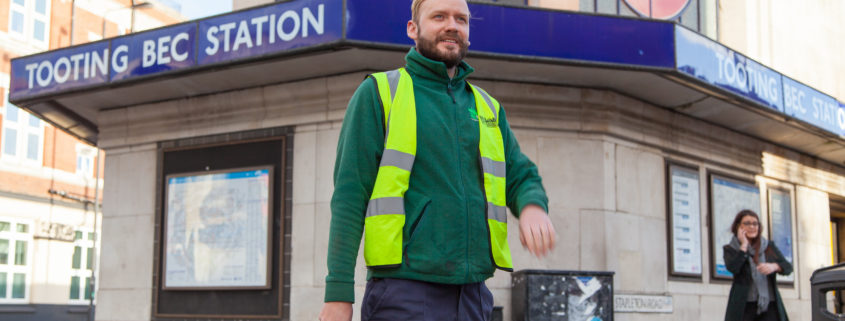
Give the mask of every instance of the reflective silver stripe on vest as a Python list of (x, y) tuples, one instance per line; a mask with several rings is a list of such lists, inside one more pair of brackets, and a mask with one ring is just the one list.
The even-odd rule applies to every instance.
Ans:
[(395, 70), (391, 70), (386, 72), (385, 71), (388, 82), (388, 85), (390, 89), (391, 99), (391, 106), (395, 97), (398, 86), (399, 80), (401, 75), (398, 69)]
[(502, 206), (498, 206), (488, 201), (487, 206), (487, 218), (503, 223), (507, 223), (507, 214), (506, 207)]
[(473, 85), (475, 88), (480, 94), (484, 99), (488, 106), (491, 110), (496, 120), (498, 118), (498, 114), (496, 113), (495, 106), (493, 105), (491, 97), (484, 91), (480, 88)]
[(402, 197), (385, 197), (383, 198), (371, 199), (368, 204), (366, 215), (368, 217), (379, 215), (394, 214), (399, 214), (404, 215), (404, 201)]
[(385, 149), (383, 153), (381, 161), (379, 166), (392, 166), (409, 171), (411, 171), (415, 159), (414, 155), (391, 149)]
[(497, 177), (502, 177), (502, 178), (506, 177), (506, 162), (495, 161), (489, 158), (485, 157), (481, 157), (482, 165), (483, 172), (490, 174)]

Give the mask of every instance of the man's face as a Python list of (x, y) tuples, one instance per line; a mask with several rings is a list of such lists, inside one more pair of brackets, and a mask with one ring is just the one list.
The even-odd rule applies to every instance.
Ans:
[(408, 36), (415, 41), (417, 50), (426, 57), (433, 60), (444, 62), (449, 69), (458, 65), (466, 55), (469, 44), (469, 10), (465, 0), (425, 0), (419, 8), (419, 22), (409, 21), (407, 27)]

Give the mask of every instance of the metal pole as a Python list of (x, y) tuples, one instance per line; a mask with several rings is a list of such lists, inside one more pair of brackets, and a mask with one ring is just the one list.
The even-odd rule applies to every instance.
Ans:
[(105, 12), (102, 17), (102, 24), (101, 35), (102, 39), (105, 39), (106, 25), (106, 16), (108, 12)]
[[(91, 292), (94, 292), (95, 287), (96, 269), (98, 260), (97, 249), (97, 241), (100, 236), (97, 229), (99, 201), (98, 192), (99, 194), (100, 175), (99, 171), (101, 155), (100, 149), (96, 145), (95, 178), (94, 212), (94, 223), (93, 221), (94, 238), (92, 248), (92, 253), (96, 259), (92, 259), (92, 266), (90, 267), (91, 273), (91, 277), (89, 283)], [(89, 300), (88, 321), (92, 321), (94, 314), (93, 306), (94, 294), (90, 293)]]
[(70, 45), (71, 47), (74, 43), (74, 30), (75, 24), (75, 0), (71, 0), (71, 15), (70, 20), (71, 18), (70, 31), (70, 38), (69, 36), (70, 41)]
[(131, 13), (130, 32), (130, 33), (134, 33), (135, 29), (135, 15), (136, 7), (135, 0), (131, 0), (131, 7), (130, 5)]

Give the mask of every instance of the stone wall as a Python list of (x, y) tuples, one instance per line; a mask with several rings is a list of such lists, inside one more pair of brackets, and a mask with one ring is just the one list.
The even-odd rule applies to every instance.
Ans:
[[(475, 81), (501, 101), (525, 154), (537, 163), (550, 199), (550, 212), (558, 233), (558, 246), (547, 259), (535, 259), (520, 247), (515, 220), (509, 220), (515, 269), (614, 270), (616, 293), (669, 295), (674, 298), (674, 314), (616, 313), (617, 320), (717, 320), (723, 317), (730, 284), (711, 280), (707, 268), (701, 280), (685, 281), (668, 277), (665, 159), (698, 166), (701, 174), (702, 256), (704, 267), (709, 267), (709, 228), (707, 222), (707, 172), (713, 170), (762, 184), (778, 184), (793, 191), (796, 208), (796, 286), (781, 289), (792, 320), (807, 320), (809, 311), (809, 274), (830, 259), (827, 193), (845, 195), (844, 168), (711, 124), (607, 90), (481, 81)], [(157, 141), (168, 140), (282, 126), (295, 126), (293, 168), (292, 254), (290, 320), (315, 320), (323, 301), (333, 164), (340, 125), (349, 98), (365, 74), (355, 73), (105, 111), (100, 114), (101, 144), (111, 156), (106, 161), (107, 180), (103, 226), (103, 254), (97, 320), (150, 320), (151, 311)], [(510, 320), (510, 274), (499, 272), (487, 284), (494, 293), (496, 304), (504, 306), (505, 320)], [(358, 302), (363, 295), (365, 267), (360, 257), (356, 273)]]

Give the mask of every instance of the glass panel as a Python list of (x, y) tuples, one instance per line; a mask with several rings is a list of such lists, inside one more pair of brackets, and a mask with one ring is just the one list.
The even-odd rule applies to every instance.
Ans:
[(86, 259), (87, 259), (86, 266), (87, 269), (92, 269), (93, 263), (93, 248), (87, 248)]
[(4, 239), (0, 239), (0, 265), (4, 265), (8, 264), (9, 248), (9, 240)]
[(38, 160), (38, 157), (40, 138), (38, 135), (34, 134), (28, 134), (27, 154), (27, 158), (31, 160)]
[(85, 281), (86, 281), (85, 288), (85, 299), (88, 300), (92, 299), (93, 292), (91, 286), (90, 278), (86, 278)]
[(18, 122), (20, 111), (19, 113), (19, 108), (11, 104), (8, 104), (6, 110), (5, 120), (14, 122)]
[(35, 8), (36, 12), (42, 14), (46, 14), (46, 0), (36, 0), (36, 3)]
[(74, 239), (77, 240), (81, 240), (83, 236), (83, 232), (81, 231), (77, 231), (76, 230)]
[(70, 294), (70, 299), (74, 299), (75, 300), (80, 298), (79, 292), (80, 288), (80, 278), (75, 276), (74, 275), (71, 279)]
[(41, 124), (41, 121), (39, 117), (38, 119), (38, 116), (31, 114), (29, 114), (29, 125), (32, 127), (36, 128), (40, 128)]
[(17, 232), (22, 233), (28, 233), (28, 225), (26, 224), (17, 224), (16, 228)]
[(6, 298), (7, 296), (7, 273), (5, 272), (0, 272), (0, 298)]
[(26, 265), (27, 246), (27, 242), (18, 240), (14, 242), (16, 242), (15, 253), (15, 265)]
[(74, 249), (72, 264), (72, 268), (75, 269), (80, 269), (81, 267), (81, 247), (77, 246)]
[(24, 24), (24, 17), (22, 13), (17, 11), (13, 11), (12, 13), (11, 20), (11, 27), (12, 31), (23, 34)]
[(45, 41), (45, 23), (42, 21), (38, 20), (34, 20), (33, 31), (33, 38), (38, 40), (41, 41)]
[(26, 279), (26, 275), (22, 273), (13, 273), (13, 281), (12, 296), (10, 297), (17, 299), (21, 299), (25, 298)]
[(14, 0), (14, 3), (17, 4), (21, 6), (25, 6), (25, 0)]
[(4, 154), (11, 155), (13, 156), (17, 154), (17, 130), (12, 128), (6, 127), (3, 135), (4, 145)]
[(8, 222), (4, 222), (0, 221), (0, 232), (6, 232), (10, 231), (10, 227), (12, 225)]
[(95, 240), (95, 233), (88, 233), (88, 240), (93, 240), (91, 241)]

